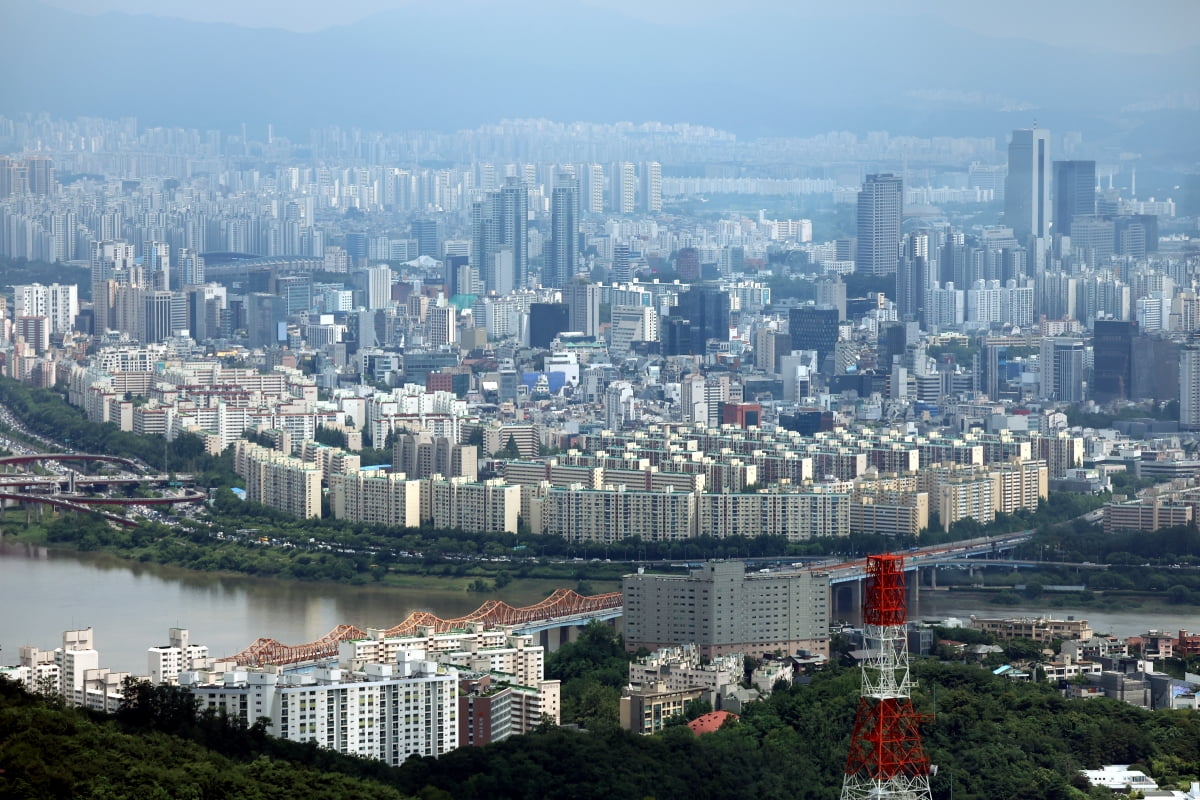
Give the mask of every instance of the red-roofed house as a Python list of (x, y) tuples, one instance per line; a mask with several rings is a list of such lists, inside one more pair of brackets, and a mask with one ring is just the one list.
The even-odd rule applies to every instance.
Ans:
[(696, 719), (687, 724), (694, 734), (699, 735), (713, 732), (717, 730), (730, 718), (737, 720), (737, 715), (727, 711), (714, 711), (702, 715)]

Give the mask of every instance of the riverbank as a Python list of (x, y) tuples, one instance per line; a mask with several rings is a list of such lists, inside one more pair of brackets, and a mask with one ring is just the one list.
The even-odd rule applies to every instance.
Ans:
[(1043, 592), (1032, 598), (1006, 586), (990, 587), (942, 587), (937, 589), (921, 588), (922, 601), (937, 597), (952, 598), (953, 603), (980, 605), (992, 610), (993, 616), (1011, 616), (1011, 610), (1033, 605), (1043, 609), (1042, 614), (1057, 616), (1068, 609), (1070, 614), (1087, 613), (1088, 609), (1100, 612), (1140, 612), (1150, 615), (1166, 614), (1175, 615), (1195, 612), (1200, 620), (1200, 608), (1195, 604), (1174, 604), (1167, 601), (1161, 593), (1118, 590), (1071, 592)]
[(25, 522), (25, 512), (9, 511), (0, 516), (0, 530), (16, 541), (85, 553), (104, 552), (131, 562), (169, 566), (207, 573), (267, 577), (306, 583), (325, 582), (355, 586), (374, 586), (408, 590), (433, 586), (470, 593), (482, 602), (516, 584), (533, 587), (572, 588), (584, 595), (619, 590), (621, 576), (633, 568), (627, 564), (589, 560), (555, 560), (507, 556), (443, 556), (435, 554), (395, 557), (365, 548), (339, 547), (313, 543), (296, 534), (287, 539), (257, 535), (254, 531), (219, 532), (195, 523), (176, 527), (150, 522), (131, 529), (117, 529), (100, 520), (85, 517), (63, 516)]

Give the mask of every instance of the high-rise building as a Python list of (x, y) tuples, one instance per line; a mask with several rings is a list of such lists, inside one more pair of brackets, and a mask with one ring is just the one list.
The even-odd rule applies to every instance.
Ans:
[(570, 282), (562, 289), (563, 301), (569, 308), (569, 330), (583, 333), (588, 336), (598, 336), (600, 324), (600, 288), (594, 284), (577, 279)]
[(611, 274), (612, 283), (626, 283), (630, 281), (632, 277), (630, 254), (630, 249), (628, 244), (616, 244), (613, 249), (613, 254)]
[(1054, 161), (1053, 166), (1053, 182), (1052, 186), (1053, 206), (1052, 220), (1055, 234), (1069, 236), (1072, 222), (1077, 216), (1090, 216), (1096, 214), (1096, 165), (1094, 161)]
[(548, 287), (565, 287), (576, 272), (579, 252), (578, 229), (579, 212), (578, 185), (576, 179), (568, 173), (558, 173), (551, 196), (551, 233), (549, 250), (544, 259), (544, 269), (543, 284)]
[(456, 309), (451, 305), (435, 306), (430, 308), (428, 314), (429, 342), (431, 346), (440, 346), (454, 344), (457, 340)]
[(193, 249), (187, 248), (182, 248), (179, 253), (179, 287), (184, 287), (203, 284), (205, 280), (205, 262), (203, 257)]
[(57, 189), (54, 164), (50, 157), (36, 155), (25, 158), (29, 193), (35, 195), (47, 196), (55, 193)]
[(1014, 129), (1008, 152), (1008, 172), (1005, 188), (1005, 224), (1012, 229), (1019, 244), (1026, 245), (1031, 238), (1043, 238), (1049, 235), (1052, 211), (1050, 199), (1051, 187), (1050, 139), (1048, 129)]
[[(829, 577), (818, 572), (747, 574), (743, 563), (735, 561), (709, 562), (685, 576), (644, 573), (625, 576), (622, 587), (625, 615), (626, 648), (634, 649), (644, 646), (651, 649), (694, 642), (703, 658), (733, 653), (760, 655), (774, 651), (793, 652), (801, 648), (813, 652), (827, 652)], [(771, 613), (755, 613), (754, 609), (769, 605)]]
[(694, 247), (683, 247), (676, 254), (676, 270), (681, 280), (691, 282), (700, 280), (701, 274), (700, 251)]
[(926, 291), (931, 287), (929, 272), (929, 234), (925, 230), (909, 234), (906, 238), (903, 258), (899, 261), (897, 274), (896, 291), (898, 312), (902, 320), (922, 321)]
[(641, 204), (642, 210), (648, 213), (657, 213), (662, 211), (662, 168), (659, 162), (651, 161), (643, 163), (641, 175)]
[(1132, 385), (1132, 350), (1135, 331), (1134, 322), (1120, 320), (1096, 320), (1093, 329), (1093, 356), (1094, 362), (1091, 398), (1098, 403), (1129, 399)]
[(441, 256), (439, 245), (438, 220), (423, 218), (412, 221), (412, 238), (417, 240), (418, 256), (426, 256), (438, 260)]
[(171, 287), (170, 268), (170, 246), (167, 242), (157, 241), (144, 241), (142, 247), (142, 264), (143, 272), (150, 286), (157, 290), (170, 291)]
[(819, 360), (823, 363), (826, 357), (833, 353), (837, 343), (839, 324), (837, 309), (806, 306), (790, 309), (789, 314), (789, 332), (791, 339), (791, 345), (794, 350), (817, 350)]
[(529, 206), (527, 186), (515, 177), (507, 177), (500, 193), (501, 211), (501, 247), (510, 250), (512, 254), (512, 288), (526, 288), (528, 284), (528, 224)]
[(549, 349), (553, 341), (560, 333), (570, 330), (570, 310), (566, 303), (532, 303), (529, 308), (529, 345), (534, 348)]
[(117, 288), (122, 286), (140, 288), (144, 285), (140, 268), (135, 262), (133, 246), (121, 240), (93, 241), (91, 256), (91, 276), (94, 311), (94, 331), (99, 334), (116, 329), (117, 323), (115, 307)]
[(158, 290), (151, 290), (142, 292), (142, 312), (138, 334), (139, 340), (144, 344), (161, 342), (173, 335), (172, 324), (172, 303), (173, 297), (171, 292)]
[(51, 333), (60, 334), (70, 331), (79, 312), (78, 297), (78, 288), (75, 284), (69, 285), (52, 284), (48, 286), (34, 284), (30, 285), (14, 286), (14, 317), (31, 316), (40, 316), (48, 319)]
[(857, 204), (857, 251), (855, 271), (871, 275), (882, 275), (896, 273), (900, 251), (903, 192), (902, 179), (890, 173), (868, 175), (858, 195)]
[(1200, 343), (1192, 342), (1180, 348), (1179, 369), (1179, 419), (1180, 427), (1187, 430), (1200, 430)]
[(581, 171), (582, 176), (581, 195), (581, 211), (590, 214), (603, 214), (605, 207), (605, 177), (602, 165), (595, 163), (583, 165)]
[(730, 298), (727, 292), (712, 286), (695, 286), (679, 295), (678, 304), (670, 309), (670, 321), (664, 328), (664, 355), (704, 355), (708, 340), (729, 341)]
[(610, 211), (621, 214), (632, 214), (635, 209), (635, 203), (637, 184), (637, 178), (634, 164), (630, 162), (617, 162), (613, 166), (610, 178)]

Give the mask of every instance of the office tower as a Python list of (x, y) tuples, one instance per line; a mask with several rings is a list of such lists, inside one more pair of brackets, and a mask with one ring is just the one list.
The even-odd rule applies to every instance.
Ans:
[(185, 291), (185, 326), (194, 340), (200, 342), (221, 337), (221, 312), (226, 309), (226, 287), (216, 284), (189, 286)]
[(613, 283), (628, 283), (632, 278), (632, 273), (630, 255), (630, 249), (628, 244), (619, 244), (614, 246), (611, 275), (611, 279)]
[(161, 342), (172, 336), (175, 332), (172, 328), (172, 293), (168, 291), (154, 290), (142, 292), (142, 312), (139, 324), (138, 338), (144, 344)]
[(25, 159), (26, 175), (29, 193), (34, 195), (47, 196), (54, 194), (57, 189), (53, 160), (47, 156), (30, 156)]
[(1094, 365), (1091, 398), (1098, 403), (1129, 399), (1132, 382), (1132, 349), (1135, 327), (1132, 322), (1120, 320), (1096, 320), (1093, 327), (1093, 355)]
[(557, 174), (551, 196), (551, 233), (549, 249), (544, 258), (545, 270), (542, 283), (548, 287), (564, 287), (574, 275), (577, 267), (579, 250), (578, 231), (579, 207), (577, 181), (568, 173)]
[(643, 211), (650, 213), (657, 213), (662, 211), (662, 168), (660, 162), (650, 161), (642, 164), (641, 183), (641, 203)]
[[(313, 307), (312, 284), (312, 279), (310, 275), (288, 275), (275, 278), (275, 290), (284, 303), (284, 316), (308, 311)], [(361, 272), (355, 274), (356, 279), (360, 284), (357, 288), (365, 293), (365, 287), (361, 286)]]
[(621, 214), (632, 214), (635, 209), (635, 203), (637, 184), (637, 178), (634, 164), (630, 162), (617, 162), (613, 166), (610, 178), (610, 211)]
[(1200, 430), (1200, 343), (1193, 342), (1180, 347), (1179, 370), (1179, 419), (1180, 427), (1186, 430)]
[(527, 284), (529, 267), (529, 190), (515, 178), (505, 178), (503, 190), (488, 193), (470, 206), (470, 259), (477, 275), (481, 276), (485, 290), (504, 295)]
[(449, 296), (454, 297), (459, 295), (474, 294), (474, 272), (469, 263), (469, 257), (465, 255), (447, 255), (443, 261), (443, 268)]
[(274, 347), (286, 341), (286, 319), (288, 314), (285, 299), (275, 294), (263, 293), (252, 293), (246, 297), (244, 305), (245, 321), (248, 343), (251, 348), (261, 347), (263, 348)]
[(205, 262), (203, 257), (193, 249), (187, 248), (182, 248), (179, 253), (179, 287), (184, 287), (203, 284), (205, 280)]
[(566, 303), (531, 303), (529, 309), (529, 345), (534, 348), (549, 349), (554, 339), (561, 333), (570, 330), (570, 310)]
[(821, 363), (834, 352), (838, 339), (839, 324), (837, 309), (806, 306), (789, 310), (789, 331), (793, 350), (816, 350)]
[(857, 252), (855, 271), (870, 275), (883, 275), (896, 273), (900, 253), (901, 225), (903, 198), (902, 178), (889, 173), (868, 175), (857, 198)]
[(457, 339), (456, 310), (454, 306), (435, 306), (430, 308), (428, 314), (429, 342), (432, 346), (450, 345), (456, 343)]
[(388, 308), (391, 304), (391, 294), (392, 272), (388, 265), (380, 265), (356, 271), (354, 275), (355, 288), (362, 291), (362, 300), (361, 304), (365, 309), (374, 310)]
[(821, 306), (830, 306), (838, 310), (838, 321), (845, 321), (847, 304), (846, 284), (842, 281), (840, 275), (833, 274), (824, 276), (815, 282), (816, 296), (816, 305)]
[(170, 247), (168, 243), (160, 241), (144, 241), (142, 247), (142, 268), (148, 284), (157, 290), (170, 291)]
[(1042, 397), (1061, 402), (1076, 403), (1084, 401), (1084, 354), (1085, 346), (1082, 340), (1063, 337), (1047, 337), (1042, 340), (1039, 361)]
[(1115, 227), (1113, 219), (1096, 216), (1077, 216), (1073, 220), (1069, 229), (1072, 253), (1086, 265), (1093, 268), (1108, 262), (1114, 252), (1115, 236)]
[(512, 284), (514, 288), (526, 288), (528, 284), (528, 224), (529, 206), (527, 186), (514, 177), (507, 177), (500, 193), (501, 209), (501, 247), (510, 250), (512, 254)]
[(1050, 142), (1048, 129), (1014, 129), (1008, 152), (1008, 171), (1005, 190), (1005, 224), (1013, 229), (1017, 241), (1026, 245), (1031, 238), (1041, 238), (1049, 235), (1051, 216), (1050, 192), (1051, 188)]
[(367, 262), (369, 253), (369, 240), (367, 234), (358, 232), (346, 233), (344, 246), (348, 257), (352, 266), (361, 266)]
[(664, 355), (704, 355), (710, 340), (729, 341), (730, 298), (727, 292), (713, 286), (697, 286), (689, 289), (679, 295), (678, 304), (670, 309), (669, 318), (662, 326)]
[(1054, 161), (1053, 166), (1053, 183), (1052, 187), (1053, 205), (1052, 219), (1054, 232), (1060, 235), (1069, 235), (1072, 221), (1078, 216), (1090, 216), (1096, 214), (1096, 165), (1094, 161)]
[(700, 280), (701, 276), (700, 251), (694, 247), (683, 247), (676, 254), (676, 271), (682, 281), (692, 282)]
[(569, 307), (569, 330), (583, 333), (588, 336), (598, 336), (600, 321), (600, 289), (597, 285), (577, 279), (570, 282), (562, 291), (563, 302)]
[(412, 238), (418, 242), (418, 256), (425, 256), (435, 259), (440, 259), (438, 221), (433, 219), (417, 219), (412, 222)]
[(897, 276), (896, 293), (898, 312), (902, 320), (922, 321), (926, 290), (930, 289), (929, 268), (929, 236), (926, 231), (910, 233), (906, 238), (903, 257), (899, 261)]

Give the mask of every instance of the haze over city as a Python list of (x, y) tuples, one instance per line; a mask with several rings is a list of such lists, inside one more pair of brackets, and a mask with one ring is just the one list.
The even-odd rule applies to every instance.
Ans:
[(474, 0), (6, 0), (0, 17), (0, 539), (0, 797), (199, 796), (491, 800), (634, 798), (882, 800), (1200, 798), (1200, 222), (1200, 4), (1183, 0), (962, 3)]

